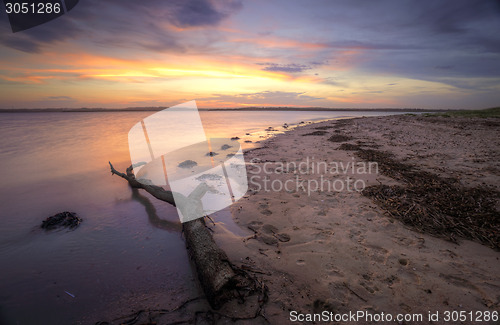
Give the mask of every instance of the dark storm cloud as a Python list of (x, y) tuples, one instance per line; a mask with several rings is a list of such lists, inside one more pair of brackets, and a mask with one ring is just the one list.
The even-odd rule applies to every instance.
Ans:
[(473, 47), (477, 50), (498, 52), (500, 48), (498, 32), (500, 28), (500, 2), (496, 0), (469, 1), (465, 0), (415, 1), (393, 1), (389, 0), (371, 1), (361, 1), (355, 0), (331, 2), (326, 0), (321, 3), (321, 10), (315, 14), (315, 18), (325, 26), (330, 25), (334, 39), (328, 40), (325, 44), (335, 48), (394, 49), (414, 49), (439, 48), (443, 49), (458, 48), (467, 49)]
[(485, 1), (450, 0), (444, 1), (427, 2), (419, 11), (412, 23), (427, 26), (435, 33), (448, 34), (467, 34), (470, 30), (470, 26), (468, 26), (470, 22), (479, 21), (500, 13), (500, 4), (497, 0)]
[(391, 74), (408, 78), (445, 83), (456, 88), (482, 90), (491, 87), (490, 82), (463, 81), (462, 78), (499, 78), (500, 67), (500, 2), (494, 1), (440, 0), (442, 1), (380, 1), (368, 2), (350, 1), (340, 2), (330, 10), (324, 9), (324, 24), (328, 21), (338, 21), (333, 25), (338, 27), (333, 37), (323, 43), (330, 49), (357, 49), (356, 66), (366, 74), (376, 73)]
[(75, 38), (81, 31), (81, 30), (72, 19), (67, 19), (63, 16), (54, 21), (40, 25), (34, 28), (13, 34), (7, 24), (1, 26), (0, 35), (0, 43), (8, 47), (29, 53), (37, 53), (41, 52), (43, 44), (52, 43), (59, 41), (64, 41), (68, 39)]
[(47, 44), (73, 39), (85, 41), (89, 40), (94, 43), (127, 47), (136, 47), (159, 51), (171, 50), (176, 51), (183, 51), (186, 47), (176, 33), (168, 28), (169, 25), (185, 28), (205, 27), (216, 26), (233, 12), (241, 8), (241, 2), (232, 0), (180, 0), (168, 1), (152, 0), (145, 2), (141, 2), (133, 0), (110, 0), (106, 1), (94, 0), (83, 1), (70, 12), (50, 22), (22, 32), (14, 34), (7, 30), (8, 25), (2, 25), (0, 43), (8, 47), (31, 53), (38, 53)]
[(241, 2), (237, 1), (225, 1), (223, 4), (224, 9), (221, 10), (217, 8), (215, 4), (210, 1), (204, 0), (195, 0), (185, 1), (181, 0), (172, 2), (173, 6), (169, 16), (174, 24), (181, 27), (213, 26), (219, 24), (223, 19), (227, 17), (230, 12), (241, 8)]

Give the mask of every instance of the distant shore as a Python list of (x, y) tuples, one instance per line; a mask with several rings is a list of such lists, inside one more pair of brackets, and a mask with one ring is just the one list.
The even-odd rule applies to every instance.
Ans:
[[(432, 109), (410, 108), (333, 108), (311, 107), (245, 107), (243, 108), (199, 108), (198, 111), (281, 111), (316, 111), (337, 112), (335, 111), (347, 112), (351, 111), (356, 112), (364, 111), (379, 112), (443, 112), (454, 111), (447, 109)], [(132, 107), (130, 108), (118, 108), (114, 109), (110, 108), (34, 108), (22, 108), (0, 109), (0, 113), (33, 113), (56, 112), (150, 112), (160, 111), (169, 107)]]

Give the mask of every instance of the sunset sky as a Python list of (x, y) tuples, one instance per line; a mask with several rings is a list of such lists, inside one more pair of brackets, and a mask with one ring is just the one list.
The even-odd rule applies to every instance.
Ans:
[(26, 31), (12, 33), (3, 4), (0, 16), (0, 108), (65, 108), (94, 107), (118, 108), (144, 106), (170, 106), (195, 99), (200, 107), (291, 106), (305, 107), (358, 108), (486, 108), (500, 105), (500, 2), (494, 1), (356, 1), (315, 1), (157, 0), (82, 0), (72, 11), (57, 19)]

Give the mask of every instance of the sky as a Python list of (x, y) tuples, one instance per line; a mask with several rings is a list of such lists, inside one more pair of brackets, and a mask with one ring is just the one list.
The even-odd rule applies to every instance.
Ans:
[(28, 30), (13, 33), (2, 3), (0, 17), (0, 108), (82, 108), (168, 107), (195, 99), (202, 108), (273, 106), (348, 108), (393, 108), (472, 109), (500, 106), (500, 2), (459, 0), (434, 1), (288, 0), (168, 0), (82, 0), (77, 6), (61, 17)]

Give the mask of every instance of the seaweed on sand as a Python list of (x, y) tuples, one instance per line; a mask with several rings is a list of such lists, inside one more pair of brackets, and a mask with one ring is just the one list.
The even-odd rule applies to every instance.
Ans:
[(74, 229), (79, 226), (82, 220), (76, 213), (72, 212), (65, 211), (52, 216), (45, 219), (42, 223), (41, 228), (47, 230), (51, 230), (62, 227), (66, 227), (70, 229)]
[(324, 131), (316, 131), (309, 133), (301, 135), (304, 136), (321, 136), (326, 134), (328, 132)]
[(335, 142), (343, 142), (351, 140), (352, 138), (348, 136), (340, 134), (333, 134), (328, 140), (328, 141)]
[(381, 173), (402, 182), (407, 186), (399, 186), (377, 185), (367, 187), (361, 194), (371, 198), (392, 216), (400, 220), (405, 224), (418, 231), (457, 242), (458, 237), (478, 241), (496, 250), (500, 250), (500, 214), (496, 209), (495, 204), (500, 196), (497, 191), (485, 187), (468, 188), (460, 184), (459, 180), (452, 178), (445, 178), (429, 172), (418, 170), (414, 166), (397, 161), (392, 154), (385, 152), (369, 149), (359, 149), (356, 154), (363, 160), (377, 162)]

